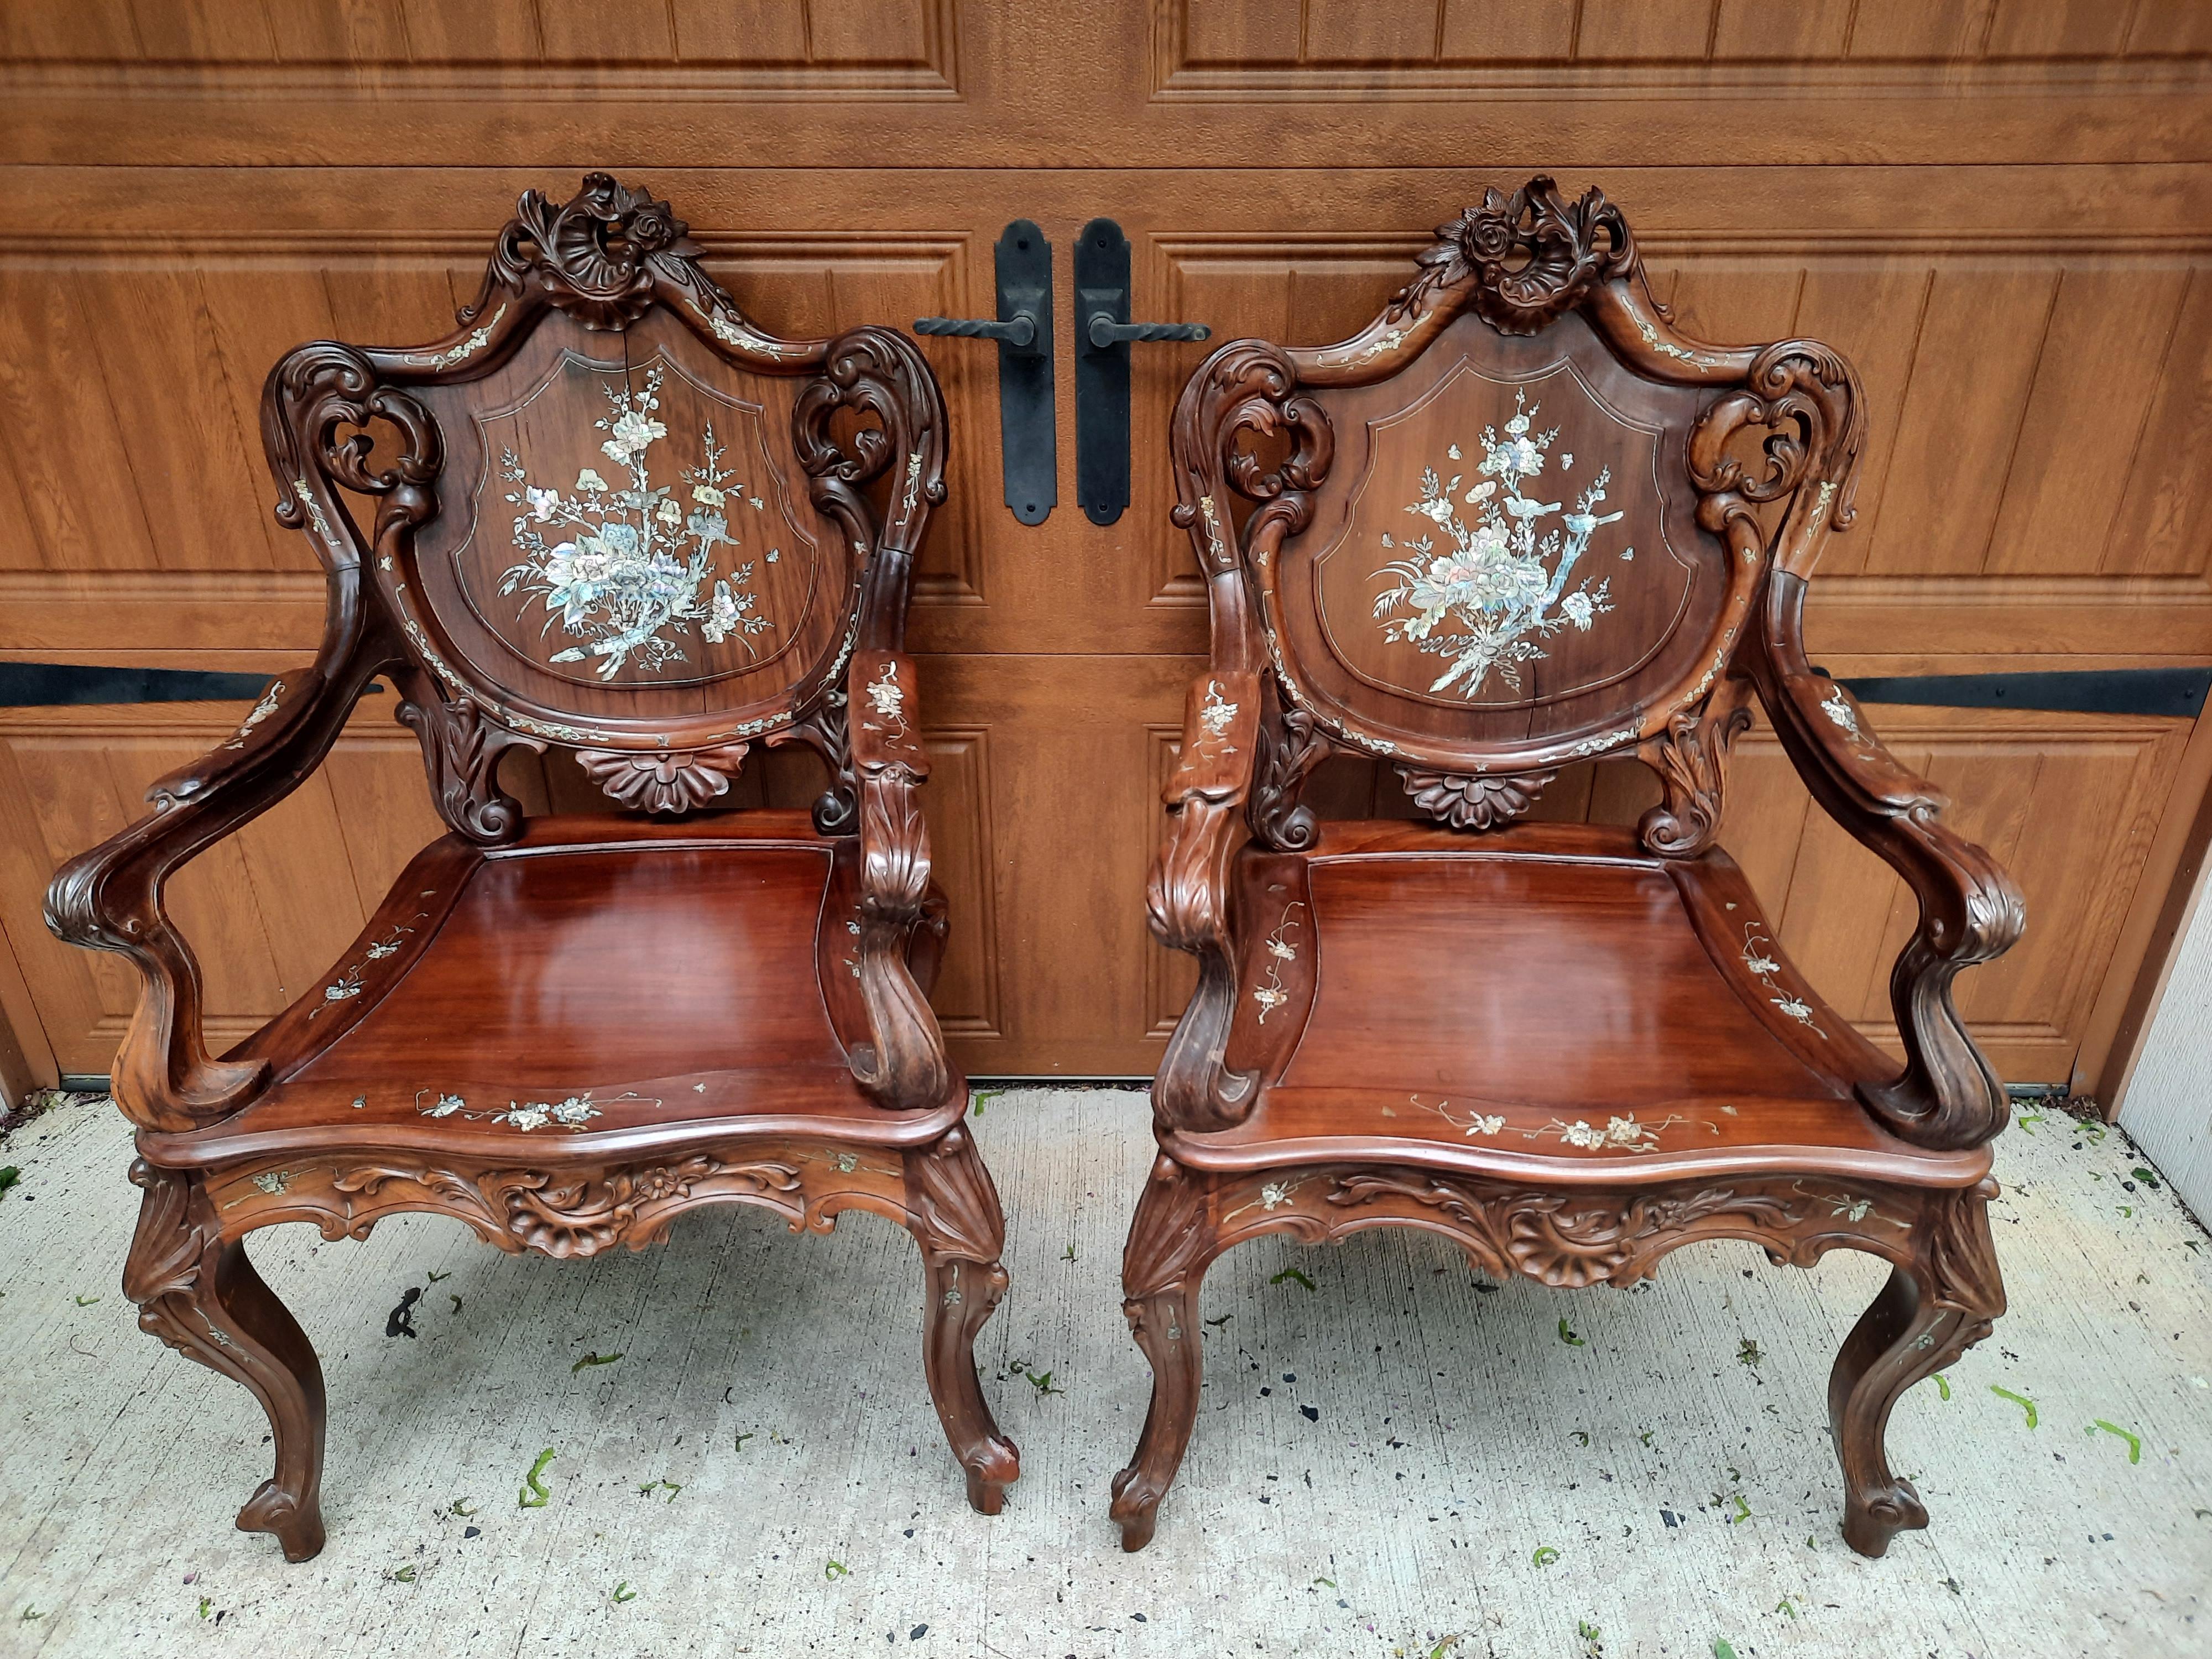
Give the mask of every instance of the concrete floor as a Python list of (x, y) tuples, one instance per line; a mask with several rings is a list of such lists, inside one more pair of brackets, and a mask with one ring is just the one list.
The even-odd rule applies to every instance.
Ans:
[[(1026, 1468), (995, 1520), (970, 1513), (920, 1382), (916, 1259), (904, 1234), (861, 1216), (829, 1239), (790, 1237), (767, 1215), (728, 1210), (690, 1218), (667, 1247), (580, 1265), (501, 1256), (447, 1221), (403, 1217), (356, 1244), (290, 1226), (258, 1236), (258, 1261), (322, 1349), (331, 1401), (325, 1553), (295, 1568), (230, 1519), (267, 1468), (264, 1423), (250, 1395), (142, 1335), (116, 1285), (135, 1206), (124, 1122), (105, 1103), (68, 1103), (17, 1132), (0, 1158), (23, 1173), (0, 1200), (0, 1344), (9, 1358), (0, 1434), (0, 1652), (59, 1655), (930, 1654), (1020, 1659), (1244, 1653), (1400, 1656), (2147, 1656), (2212, 1654), (2212, 1243), (2124, 1142), (2050, 1112), (2000, 1141), (2000, 1248), (2014, 1306), (1995, 1338), (1898, 1407), (1890, 1445), (1936, 1517), (1875, 1564), (1846, 1551), (1822, 1404), (1829, 1358), (1881, 1271), (1840, 1253), (1813, 1273), (1771, 1269), (1745, 1244), (1681, 1252), (1636, 1293), (1482, 1286), (1445, 1246), (1404, 1234), (1368, 1234), (1334, 1251), (1262, 1240), (1229, 1256), (1207, 1283), (1209, 1405), (1150, 1550), (1125, 1557), (1105, 1517), (1108, 1482), (1134, 1441), (1149, 1382), (1117, 1309), (1120, 1238), (1147, 1159), (1145, 1102), (1137, 1093), (1031, 1091), (992, 1098), (975, 1126), (1010, 1206), (1012, 1296), (983, 1338), (988, 1389)], [(386, 1336), (386, 1314), (421, 1286), (415, 1340)], [(546, 1447), (546, 1505), (518, 1508), (525, 1474)]]

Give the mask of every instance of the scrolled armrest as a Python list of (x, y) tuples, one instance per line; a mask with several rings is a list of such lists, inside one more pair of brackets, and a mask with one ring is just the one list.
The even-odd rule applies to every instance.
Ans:
[(1223, 1059), (1235, 1002), (1236, 983), (1228, 891), (1230, 863), (1240, 842), (1241, 809), (1250, 787), (1260, 725), (1261, 687), (1255, 672), (1213, 672), (1195, 679), (1188, 691), (1180, 754), (1162, 795), (1168, 811), (1164, 836), (1147, 886), (1147, 917), (1160, 943), (1198, 957), (1200, 981), (1164, 1057), (1153, 1091), (1156, 1113), (1164, 1125), (1191, 1130), (1222, 1127), (1237, 1121), (1249, 1104), (1250, 1078), (1225, 1071)]
[(915, 672), (911, 660), (896, 652), (862, 651), (855, 653), (848, 678), (848, 731), (858, 804), (861, 896), (858, 966), (872, 1041), (850, 1055), (855, 1080), (883, 1105), (919, 1110), (939, 1104), (952, 1080), (938, 1024), (907, 962), (915, 927), (924, 922), (932, 864), (918, 791), (928, 771), (928, 757), (919, 739)]
[(60, 867), (47, 890), (45, 915), (50, 929), (66, 942), (125, 954), (143, 977), (140, 1002), (116, 1057), (112, 1087), (119, 1107), (141, 1127), (166, 1131), (187, 1131), (230, 1111), (258, 1093), (268, 1073), (265, 1060), (225, 1061), (208, 1054), (202, 1027), (202, 990), (196, 957), (161, 903), (167, 878), (190, 859), (290, 793), (323, 760), (379, 662), (362, 656), (349, 659), (334, 675), (319, 663), (278, 677), (234, 736), (210, 755), (155, 781), (147, 794), (155, 811)]
[(1785, 750), (1824, 811), (1905, 878), (1919, 903), (1919, 923), (1892, 969), (1891, 997), (1907, 1061), (1901, 1075), (1886, 1085), (1861, 1088), (1862, 1101), (1893, 1133), (1920, 1146), (1946, 1151), (1980, 1145), (2003, 1129), (2009, 1110), (2003, 1087), (1964, 1027), (1952, 1001), (1951, 983), (1960, 969), (1996, 958), (2018, 940), (2025, 926), (2025, 903), (2016, 886), (1988, 852), (1962, 837), (1941, 820), (1948, 800), (1936, 787), (1903, 765), (1881, 744), (1847, 690), (1808, 667), (1796, 642), (1804, 583), (1796, 577), (1777, 574), (1773, 619), (1753, 682)]

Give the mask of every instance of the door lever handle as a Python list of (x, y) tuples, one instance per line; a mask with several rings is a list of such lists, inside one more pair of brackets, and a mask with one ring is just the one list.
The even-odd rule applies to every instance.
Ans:
[(1057, 501), (1056, 448), (1054, 398), (1051, 245), (1037, 225), (1029, 220), (1017, 220), (1007, 224), (994, 249), (997, 319), (926, 317), (915, 320), (916, 334), (986, 339), (997, 342), (1004, 501), (1020, 523), (1032, 526), (1046, 520)]
[(954, 319), (929, 316), (915, 320), (915, 331), (923, 335), (987, 338), (1020, 349), (1034, 347), (1038, 332), (1035, 316), (1024, 311), (1006, 321), (976, 319)]
[(1210, 337), (1211, 328), (1201, 324), (1133, 323), (1115, 320), (1107, 310), (1094, 311), (1088, 319), (1088, 344), (1092, 350), (1108, 350), (1118, 343), (1170, 341), (1202, 342)]

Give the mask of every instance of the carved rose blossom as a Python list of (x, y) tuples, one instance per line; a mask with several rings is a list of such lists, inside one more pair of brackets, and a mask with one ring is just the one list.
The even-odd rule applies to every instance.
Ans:
[(668, 247), (685, 234), (688, 227), (674, 217), (669, 204), (647, 198), (640, 204), (632, 213), (625, 234), (631, 246), (641, 252), (653, 252)]

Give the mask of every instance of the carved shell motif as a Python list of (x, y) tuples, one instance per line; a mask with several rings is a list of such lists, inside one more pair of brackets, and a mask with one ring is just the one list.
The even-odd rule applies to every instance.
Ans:
[(651, 812), (682, 813), (728, 793), (730, 780), (738, 773), (749, 744), (738, 743), (703, 750), (644, 752), (575, 751), (579, 764), (608, 796), (623, 806)]
[(1414, 804), (1427, 816), (1454, 829), (1486, 830), (1525, 814), (1555, 775), (1552, 770), (1527, 775), (1489, 776), (1430, 772), (1400, 765), (1397, 771)]

